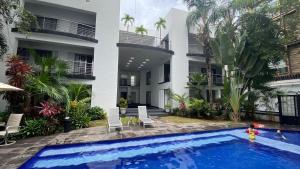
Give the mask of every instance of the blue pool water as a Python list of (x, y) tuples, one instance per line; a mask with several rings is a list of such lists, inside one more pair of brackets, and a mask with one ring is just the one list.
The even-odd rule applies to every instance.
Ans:
[(233, 130), (224, 130), (209, 132), (203, 132), (188, 134), (179, 134), (140, 138), (80, 144), (53, 146), (46, 147), (20, 167), (20, 169), (44, 169), (46, 168), (53, 169), (136, 169), (140, 168), (144, 169), (195, 169), (199, 168), (204, 169), (266, 169), (270, 168), (279, 169), (300, 169), (300, 132), (283, 132), (289, 140), (282, 140), (277, 136), (275, 131), (267, 130), (261, 130), (259, 135), (255, 143), (250, 143), (244, 129), (235, 129)]

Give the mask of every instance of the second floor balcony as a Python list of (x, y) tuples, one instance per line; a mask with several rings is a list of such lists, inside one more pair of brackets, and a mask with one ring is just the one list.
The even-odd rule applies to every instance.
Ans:
[(120, 33), (119, 43), (132, 44), (146, 46), (158, 48), (167, 50), (171, 50), (171, 44), (168, 38), (167, 37), (163, 38), (161, 38), (153, 36), (136, 34), (136, 33), (124, 31), (121, 30)]
[(64, 19), (51, 18), (42, 16), (37, 16), (37, 21), (38, 25), (33, 27), (32, 30), (35, 31), (47, 33), (50, 33), (68, 36), (75, 37), (87, 40), (96, 41), (95, 36), (95, 26), (68, 20)]
[(68, 65), (67, 74), (68, 77), (78, 78), (85, 79), (95, 79), (94, 74), (93, 76), (94, 64), (93, 62), (82, 61), (78, 60), (79, 61), (69, 60), (64, 60), (67, 65)]

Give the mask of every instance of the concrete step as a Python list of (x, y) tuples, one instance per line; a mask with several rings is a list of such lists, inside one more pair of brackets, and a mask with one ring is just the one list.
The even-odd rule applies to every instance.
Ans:
[[(158, 109), (147, 109), (149, 117), (150, 116), (165, 116), (170, 115), (163, 110), (165, 109), (161, 109), (157, 108)], [(138, 109), (136, 108), (128, 108), (126, 114), (126, 116), (138, 116)]]

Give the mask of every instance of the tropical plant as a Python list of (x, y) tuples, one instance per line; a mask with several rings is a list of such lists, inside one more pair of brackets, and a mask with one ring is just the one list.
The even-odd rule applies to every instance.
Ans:
[(161, 36), (162, 34), (162, 29), (166, 29), (166, 20), (164, 18), (160, 17), (159, 19), (155, 24), (157, 30), (159, 31), (160, 35), (160, 42), (162, 38)]
[(211, 41), (210, 32), (210, 27), (212, 23), (212, 19), (209, 19), (215, 16), (214, 14), (215, 12), (214, 10), (216, 6), (216, 4), (214, 0), (184, 0), (184, 1), (189, 9), (192, 10), (189, 14), (187, 18), (186, 23), (189, 30), (192, 27), (198, 26), (198, 28), (196, 28), (200, 31), (198, 32), (201, 42), (203, 42), (203, 55), (204, 53), (206, 59), (208, 86), (210, 105), (212, 106), (213, 99), (212, 88), (212, 83), (211, 64), (211, 60), (212, 54), (210, 46), (210, 39)]
[(120, 108), (127, 108), (128, 107), (128, 103), (126, 99), (122, 98), (120, 98), (119, 104)]
[(22, 136), (25, 137), (42, 136), (47, 134), (47, 120), (45, 119), (38, 119), (34, 120), (29, 120), (25, 121), (25, 123), (24, 127), (20, 130)]
[(204, 75), (201, 73), (191, 73), (188, 78), (189, 78), (189, 82), (187, 82), (187, 88), (188, 88), (196, 92), (197, 94), (196, 98), (203, 98), (201, 94), (205, 84), (207, 83), (207, 79), (206, 75)]
[(6, 62), (7, 70), (6, 69), (6, 74), (8, 77), (8, 81), (10, 85), (20, 88), (24, 88), (27, 76), (31, 74), (32, 74), (32, 67), (24, 61), (21, 57), (14, 55), (12, 56), (10, 56)]
[(190, 115), (196, 117), (194, 116), (201, 117), (205, 117), (209, 116), (210, 112), (210, 108), (208, 103), (205, 100), (199, 99), (192, 98), (194, 99), (190, 99), (189, 106), (188, 105), (189, 109), (189, 112), (191, 112)]
[[(72, 89), (77, 88), (76, 92), (74, 94), (73, 90), (68, 90), (68, 87), (61, 86), (59, 89), (59, 90), (61, 93), (63, 99), (62, 103), (64, 104), (65, 108), (66, 117), (68, 117), (70, 112), (74, 111), (75, 109), (77, 112), (81, 112), (81, 109), (87, 109), (88, 106), (89, 108), (90, 99), (91, 101), (91, 96), (86, 94), (90, 92), (84, 87), (83, 88), (83, 84), (79, 84), (77, 85), (73, 84), (71, 85), (70, 85)], [(86, 113), (85, 111), (84, 113)]]
[(169, 111), (172, 107), (172, 105), (168, 103), (169, 104), (165, 104), (164, 108), (167, 109), (169, 109)]
[(232, 110), (231, 114), (230, 115), (231, 121), (232, 119), (235, 123), (236, 122), (240, 121), (241, 117), (240, 116), (240, 109), (241, 103), (245, 97), (246, 96), (243, 92), (240, 86), (240, 85), (244, 83), (241, 83), (239, 82), (238, 78), (235, 78), (231, 80), (230, 89), (230, 96), (229, 100)]
[(7, 52), (8, 48), (6, 44), (6, 40), (5, 36), (2, 35), (6, 33), (4, 33), (3, 26), (11, 26), (9, 25), (15, 24), (18, 29), (19, 32), (28, 34), (28, 32), (30, 32), (32, 25), (37, 25), (37, 21), (36, 17), (26, 10), (20, 5), (20, 0), (0, 0), (0, 51), (0, 57), (1, 57)]
[(189, 100), (187, 95), (185, 94), (180, 95), (172, 92), (170, 90), (170, 95), (171, 99), (172, 99), (178, 103), (179, 105), (178, 104), (179, 111), (182, 111), (180, 112), (185, 113), (186, 109), (187, 111), (187, 106), (186, 104)]
[(148, 30), (146, 28), (145, 29), (143, 25), (136, 27), (135, 33), (136, 31), (137, 34), (141, 34), (143, 36), (146, 34), (148, 34)]
[(260, 93), (256, 91), (249, 91), (247, 94), (247, 98), (241, 103), (242, 105), (242, 107), (245, 112), (245, 119), (252, 120), (254, 120), (255, 117), (254, 114), (258, 105), (256, 103), (257, 101), (260, 97)]
[(56, 104), (48, 101), (44, 101), (40, 103), (41, 105), (42, 106), (38, 108), (42, 109), (39, 111), (39, 114), (45, 117), (52, 117), (56, 115), (61, 113), (63, 110)]
[(135, 20), (133, 17), (128, 14), (125, 14), (123, 18), (121, 18), (121, 22), (122, 20), (124, 22), (124, 26), (128, 27), (127, 28), (127, 33), (129, 31), (129, 27), (133, 25)]
[(106, 114), (102, 108), (98, 107), (92, 107), (88, 109), (87, 112), (89, 116), (91, 119), (92, 120), (101, 120), (106, 119)]
[(88, 114), (87, 111), (88, 107), (86, 103), (80, 102), (79, 102), (76, 107), (71, 109), (68, 115), (69, 115), (71, 120), (72, 126), (75, 129), (81, 128), (85, 128), (89, 126), (89, 121), (90, 123), (91, 119)]
[[(13, 86), (24, 89), (25, 85), (27, 81), (27, 77), (31, 75), (32, 73), (32, 69), (30, 65), (26, 63), (25, 62), (21, 57), (14, 55), (10, 57), (9, 57), (6, 63), (7, 68), (6, 73), (7, 78), (8, 76), (8, 83)], [(5, 92), (3, 98), (8, 101), (8, 102), (10, 106), (10, 111), (13, 112), (17, 112), (23, 109), (24, 105), (26, 101), (25, 92)]]

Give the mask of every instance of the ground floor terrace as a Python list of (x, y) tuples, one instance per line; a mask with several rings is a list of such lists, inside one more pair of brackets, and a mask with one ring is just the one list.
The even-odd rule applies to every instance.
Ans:
[[(138, 137), (158, 135), (168, 134), (175, 133), (187, 133), (199, 131), (214, 130), (231, 128), (244, 127), (248, 126), (248, 122), (235, 123), (228, 121), (205, 120), (184, 118), (173, 116), (166, 117), (158, 117), (154, 119), (155, 121), (153, 127), (149, 128), (144, 128), (137, 126), (131, 126), (126, 128), (120, 132), (115, 132), (107, 133), (107, 129), (104, 122), (92, 122), (90, 128), (75, 130), (68, 133), (62, 133), (49, 136), (40, 137), (36, 137), (20, 140), (15, 144), (10, 146), (4, 147), (0, 147), (0, 169), (13, 169), (19, 167), (23, 163), (30, 158), (42, 148), (47, 145), (51, 145), (68, 144), (90, 142), (105, 140), (110, 140), (131, 138)], [(280, 126), (282, 129), (295, 130), (300, 131), (299, 126), (281, 126), (277, 123), (262, 122), (266, 128), (271, 128), (278, 129)]]

